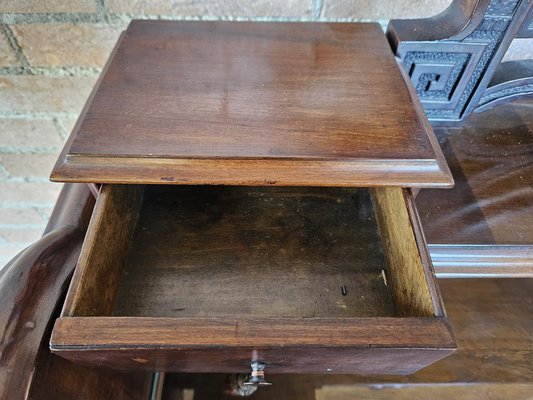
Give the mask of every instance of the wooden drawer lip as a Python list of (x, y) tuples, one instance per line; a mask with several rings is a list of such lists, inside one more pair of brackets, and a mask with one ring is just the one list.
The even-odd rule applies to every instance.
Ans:
[(231, 348), (212, 347), (200, 349), (180, 348), (158, 348), (129, 350), (100, 348), (88, 351), (83, 349), (70, 349), (62, 352), (61, 356), (73, 362), (92, 366), (105, 367), (110, 369), (129, 372), (134, 371), (156, 371), (198, 373), (247, 373), (250, 369), (250, 362), (257, 359), (266, 363), (266, 374), (293, 373), (341, 374), (365, 374), (408, 375), (453, 353), (455, 349), (415, 348), (349, 348), (301, 347), (253, 348), (249, 347)]
[(118, 317), (63, 317), (56, 321), (50, 344), (52, 351), (59, 351), (82, 348), (86, 350), (103, 349), (193, 348), (232, 347), (339, 347), (426, 348), (451, 349), (455, 348), (455, 339), (448, 321), (444, 318), (305, 318), (299, 319), (289, 318), (174, 318)]

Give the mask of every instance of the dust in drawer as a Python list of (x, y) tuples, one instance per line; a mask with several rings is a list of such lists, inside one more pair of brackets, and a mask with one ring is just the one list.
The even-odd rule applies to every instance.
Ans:
[(114, 312), (115, 316), (149, 316), (170, 317), (189, 316), (358, 317), (395, 316), (393, 300), (382, 271), (386, 268), (370, 193), (367, 189), (275, 187), (194, 186), (147, 186), (143, 202), (120, 283)]

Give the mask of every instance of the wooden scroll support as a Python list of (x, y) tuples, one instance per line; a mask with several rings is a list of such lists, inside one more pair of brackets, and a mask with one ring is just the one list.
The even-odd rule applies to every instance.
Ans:
[(48, 343), (52, 325), (61, 308), (66, 290), (76, 264), (95, 201), (88, 187), (83, 184), (66, 184), (63, 188), (42, 238), (22, 252), (0, 271), (0, 291), (2, 295), (0, 303), (0, 399), (74, 399), (95, 400), (104, 398), (131, 399), (145, 398), (150, 378), (147, 374), (121, 374), (91, 369), (72, 364), (50, 353)]

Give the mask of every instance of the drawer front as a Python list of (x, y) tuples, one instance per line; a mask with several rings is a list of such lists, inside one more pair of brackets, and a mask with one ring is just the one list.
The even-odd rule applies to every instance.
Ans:
[(247, 372), (252, 361), (261, 361), (269, 372), (395, 374), (409, 374), (453, 352), (455, 341), (444, 312), (411, 194), (399, 188), (353, 189), (317, 188), (153, 187), (113, 185), (103, 186), (61, 316), (56, 322), (51, 339), (51, 351), (75, 362), (119, 369), (196, 372)]

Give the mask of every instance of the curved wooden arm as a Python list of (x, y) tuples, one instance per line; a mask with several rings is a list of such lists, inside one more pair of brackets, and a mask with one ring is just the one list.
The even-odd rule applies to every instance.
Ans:
[(25, 398), (32, 380), (36, 360), (43, 343), (46, 345), (50, 333), (52, 317), (59, 306), (66, 290), (71, 275), (77, 261), (94, 202), (89, 190), (83, 185), (70, 184), (64, 186), (44, 236), (39, 240), (16, 256), (1, 272), (0, 280), (0, 399), (14, 399)]
[(65, 400), (98, 400), (104, 398), (123, 400), (136, 400), (147, 398), (151, 380), (150, 374), (140, 373), (120, 373), (97, 369), (91, 369), (71, 363), (50, 353), (48, 343), (55, 317), (59, 314), (72, 273), (76, 265), (95, 200), (88, 187), (83, 184), (66, 184), (59, 197), (43, 237), (37, 242), (16, 256), (0, 273), (0, 399)]
[(49, 233), (20, 254), (3, 275), (0, 281), (0, 291), (2, 299), (0, 303), (0, 398), (24, 398), (31, 379), (37, 354), (50, 322), (50, 318), (57, 307), (69, 281), (69, 277), (75, 267), (83, 239), (83, 231), (74, 226), (67, 226)]
[(489, 0), (454, 0), (444, 11), (439, 14), (428, 18), (416, 19), (390, 20), (387, 34), (394, 52), (397, 46), (400, 41), (433, 41), (452, 38), (460, 40), (469, 35), (480, 23), (489, 4)]

